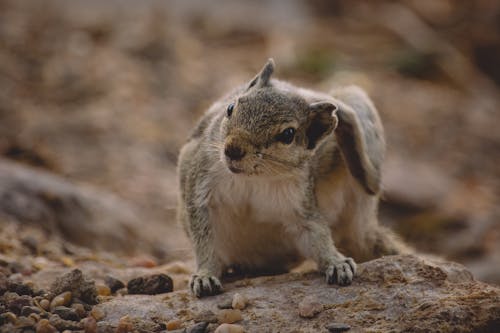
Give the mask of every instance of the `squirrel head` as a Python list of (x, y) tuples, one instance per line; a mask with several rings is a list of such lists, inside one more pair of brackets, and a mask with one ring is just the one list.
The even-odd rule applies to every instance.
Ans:
[(221, 127), (221, 136), (224, 142), (221, 151), (221, 158), (232, 172), (250, 175), (275, 176), (285, 176), (297, 172), (306, 161), (311, 157), (322, 140), (334, 130), (338, 122), (336, 115), (337, 106), (330, 101), (322, 101), (311, 104), (298, 94), (273, 84), (271, 77), (274, 70), (274, 63), (271, 58), (259, 73), (248, 85), (246, 89), (227, 105), (226, 114)]

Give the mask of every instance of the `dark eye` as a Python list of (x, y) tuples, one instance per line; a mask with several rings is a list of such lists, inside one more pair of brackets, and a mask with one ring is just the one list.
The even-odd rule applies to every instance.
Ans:
[(291, 128), (286, 128), (284, 131), (277, 135), (276, 139), (281, 142), (285, 144), (291, 144), (294, 138), (295, 134), (295, 129), (290, 127)]
[(227, 110), (227, 117), (231, 117), (231, 116), (233, 112), (234, 107), (234, 103), (232, 103), (228, 105)]

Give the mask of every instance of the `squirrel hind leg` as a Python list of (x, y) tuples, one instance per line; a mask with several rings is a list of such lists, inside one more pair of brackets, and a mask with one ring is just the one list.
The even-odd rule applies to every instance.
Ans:
[(390, 229), (383, 226), (377, 225), (377, 227), (370, 231), (366, 236), (366, 244), (367, 256), (366, 260), (369, 260), (381, 257), (387, 255), (410, 254), (414, 254), (415, 252), (412, 248), (403, 242), (398, 235), (397, 235)]

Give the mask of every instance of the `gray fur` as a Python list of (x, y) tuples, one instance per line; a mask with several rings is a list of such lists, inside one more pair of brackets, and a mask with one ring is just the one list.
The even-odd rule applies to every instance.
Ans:
[[(385, 147), (383, 130), (378, 114), (371, 101), (360, 88), (350, 87), (327, 94), (302, 89), (271, 78), (275, 63), (271, 59), (250, 83), (243, 85), (212, 105), (193, 132), (189, 140), (181, 150), (178, 167), (180, 191), (178, 216), (193, 244), (197, 262), (197, 271), (189, 285), (198, 298), (223, 291), (219, 278), (228, 267), (235, 266), (253, 272), (286, 270), (304, 258), (313, 259), (324, 274), (328, 283), (350, 284), (356, 272), (355, 261), (364, 261), (383, 255), (410, 251), (390, 230), (380, 227), (377, 221), (378, 194), (380, 190), (380, 173)], [(284, 136), (290, 129), (294, 130), (294, 136)], [(234, 107), (229, 117), (227, 110), (232, 103)]]

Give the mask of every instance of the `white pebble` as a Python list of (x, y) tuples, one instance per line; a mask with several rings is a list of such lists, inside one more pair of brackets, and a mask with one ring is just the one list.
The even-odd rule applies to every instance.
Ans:
[(323, 306), (319, 303), (315, 297), (311, 296), (307, 296), (300, 302), (298, 306), (299, 308), (299, 314), (301, 317), (308, 318), (312, 318), (323, 310)]
[(232, 308), (235, 309), (244, 310), (247, 305), (247, 301), (246, 297), (238, 293), (235, 293), (232, 300)]
[(244, 333), (244, 329), (242, 326), (234, 324), (229, 324), (225, 323), (221, 325), (215, 330), (215, 333)]

